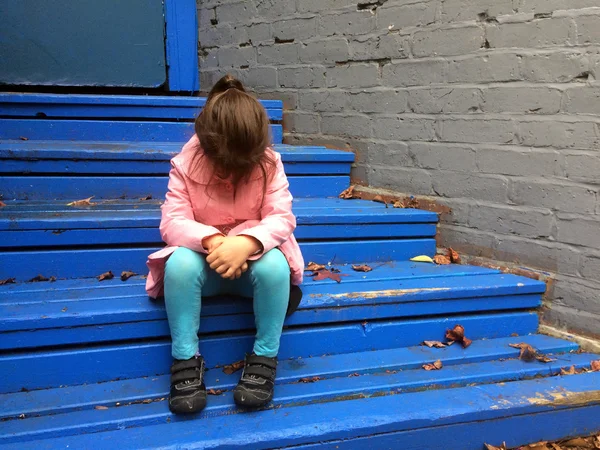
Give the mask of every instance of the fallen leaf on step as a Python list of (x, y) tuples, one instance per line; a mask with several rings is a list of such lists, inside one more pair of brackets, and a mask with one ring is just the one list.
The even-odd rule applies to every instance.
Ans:
[(354, 192), (355, 186), (353, 185), (351, 186), (339, 194), (339, 198), (344, 199), (353, 199), (354, 197)]
[(96, 408), (94, 409), (99, 410), (106, 410), (110, 409), (106, 406), (98, 405), (94, 407)]
[(595, 372), (598, 371), (600, 371), (600, 360), (594, 360), (596, 361), (591, 361), (591, 370)]
[(442, 255), (435, 255), (433, 259), (436, 264), (441, 265), (447, 265), (451, 264), (451, 261), (446, 256)]
[(61, 311), (63, 312), (67, 312), (68, 308), (66, 306), (62, 308)]
[(91, 199), (95, 196), (90, 197), (85, 199), (75, 201), (67, 204), (67, 206), (94, 206), (96, 203), (91, 202)]
[(300, 383), (313, 383), (322, 380), (322, 378), (317, 376), (312, 376), (314, 377), (308, 377), (302, 378), (297, 381)]
[(437, 348), (445, 348), (447, 345), (439, 341), (425, 341), (421, 344), (430, 348), (434, 347)]
[(341, 283), (341, 276), (339, 273), (335, 273), (329, 270), (325, 269), (319, 271), (312, 274), (313, 278), (313, 280), (318, 281), (324, 280), (326, 279), (330, 279), (337, 282), (337, 283)]
[(331, 267), (329, 270), (333, 273), (341, 273), (341, 270), (338, 269), (334, 267)]
[(560, 373), (562, 375), (573, 375), (577, 373), (574, 365), (572, 365), (569, 369), (561, 368)]
[(133, 276), (137, 275), (136, 273), (129, 271), (123, 271), (120, 277), (121, 281), (125, 281), (132, 277)]
[(353, 265), (351, 266), (354, 271), (361, 272), (369, 272), (373, 270), (371, 267), (365, 264), (361, 265)]
[(7, 206), (6, 205), (4, 202), (0, 201), (0, 208)]
[(419, 202), (415, 197), (411, 196), (405, 206), (407, 208), (409, 208), (418, 209), (420, 206)]
[(114, 274), (110, 271), (106, 272), (101, 274), (102, 275), (97, 276), (97, 279), (100, 281), (109, 280), (114, 278)]
[(22, 136), (20, 136), (20, 139), (24, 141), (25, 141), (29, 140), (29, 138)]
[(145, 197), (140, 198), (141, 201), (145, 201), (150, 200), (153, 198), (152, 195), (148, 195)]
[(507, 450), (506, 444), (504, 443), (499, 447), (491, 445), (486, 443), (487, 444), (484, 444), (486, 448), (486, 450)]
[(460, 264), (461, 260), (460, 261), (460, 256), (456, 251), (451, 248), (449, 248), (448, 251), (448, 258), (452, 263), (456, 264)]
[(402, 202), (398, 200), (393, 203), (393, 207), (396, 208), (405, 208), (405, 206)]
[(217, 396), (222, 394), (223, 392), (223, 390), (216, 389), (218, 390), (212, 389), (208, 389), (207, 392), (208, 395), (213, 395)]
[(49, 279), (40, 274), (35, 277), (29, 280), (28, 282), (40, 282), (49, 281)]
[(148, 404), (152, 403), (153, 400), (151, 399), (145, 399), (140, 403), (144, 404)]
[(54, 282), (58, 279), (54, 276), (51, 276), (49, 280), (50, 282)]
[(238, 371), (243, 368), (245, 364), (245, 360), (240, 360), (229, 365), (225, 365), (223, 368), (223, 372), (228, 375), (232, 374)]
[(349, 375), (347, 376), (349, 377), (358, 377), (361, 375), (358, 373), (353, 373)]
[(307, 266), (306, 266), (304, 270), (307, 271), (317, 271), (325, 269), (325, 265), (318, 264), (314, 262), (309, 262)]
[(576, 438), (561, 442), (560, 445), (567, 448), (586, 449), (594, 449), (595, 447), (594, 443), (590, 440), (582, 438)]
[(465, 331), (463, 325), (456, 325), (452, 330), (448, 329), (446, 332), (446, 339), (452, 342), (457, 342), (461, 344), (464, 349), (470, 346), (472, 342), (471, 340), (465, 337)]
[(425, 364), (422, 366), (424, 370), (428, 371), (437, 370), (441, 370), (443, 366), (441, 360), (438, 360), (431, 364)]
[(540, 353), (536, 353), (536, 354), (535, 358), (540, 362), (546, 363), (553, 362), (556, 360), (549, 357), (546, 355)]
[(373, 199), (374, 202), (384, 203), (387, 204), (387, 203), (384, 198), (380, 195), (376, 195)]
[(410, 261), (417, 262), (421, 262), (434, 263), (434, 260), (430, 257), (426, 255), (419, 255), (421, 256), (416, 256), (410, 259)]
[(539, 442), (537, 443), (531, 444), (524, 447), (521, 447), (522, 450), (553, 450), (547, 445), (550, 445), (546, 442)]
[(15, 278), (9, 278), (7, 279), (0, 280), (0, 285), (13, 284), (17, 283)]
[(509, 344), (510, 347), (520, 349), (519, 359), (524, 360), (522, 361), (530, 362), (536, 359), (536, 351), (531, 345), (524, 343), (520, 343), (516, 344)]

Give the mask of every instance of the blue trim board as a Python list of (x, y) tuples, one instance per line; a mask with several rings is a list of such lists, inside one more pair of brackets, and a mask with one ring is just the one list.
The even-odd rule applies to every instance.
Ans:
[(198, 50), (197, 46), (198, 40), (197, 36), (198, 28), (197, 9), (196, 0), (164, 0), (166, 35), (166, 58), (168, 73), (168, 86), (170, 91), (183, 91), (194, 92), (199, 90)]

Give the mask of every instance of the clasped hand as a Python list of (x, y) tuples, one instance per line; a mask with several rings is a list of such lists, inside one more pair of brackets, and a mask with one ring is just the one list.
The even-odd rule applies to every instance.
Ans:
[(211, 268), (221, 275), (224, 279), (238, 279), (248, 268), (248, 258), (262, 248), (261, 244), (253, 237), (244, 235), (227, 237), (220, 235), (215, 235), (204, 240), (204, 245), (208, 252), (207, 261)]

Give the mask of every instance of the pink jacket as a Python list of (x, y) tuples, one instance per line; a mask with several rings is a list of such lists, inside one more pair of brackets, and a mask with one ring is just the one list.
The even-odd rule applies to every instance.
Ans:
[(261, 202), (263, 185), (260, 170), (253, 174), (247, 185), (241, 186), (233, 199), (232, 186), (228, 181), (210, 183), (211, 171), (205, 164), (193, 181), (188, 175), (189, 164), (194, 153), (199, 147), (199, 139), (195, 136), (184, 145), (182, 151), (172, 159), (166, 200), (162, 206), (162, 217), (160, 225), (161, 236), (168, 246), (150, 255), (147, 262), (149, 273), (146, 284), (146, 289), (150, 297), (156, 298), (163, 295), (163, 283), (165, 263), (169, 256), (180, 246), (202, 253), (208, 253), (202, 244), (203, 238), (220, 233), (230, 236), (243, 234), (253, 236), (263, 244), (263, 252), (252, 256), (250, 260), (255, 260), (272, 249), (278, 247), (286, 257), (290, 266), (293, 284), (298, 284), (302, 282), (304, 263), (300, 249), (292, 233), (296, 226), (296, 219), (292, 212), (292, 198), (280, 155), (272, 150), (268, 149), (276, 159), (276, 173), (268, 186), (262, 207)]

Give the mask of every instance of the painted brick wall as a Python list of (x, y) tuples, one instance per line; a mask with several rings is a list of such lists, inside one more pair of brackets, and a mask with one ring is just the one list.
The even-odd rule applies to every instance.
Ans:
[(248, 1), (208, 0), (199, 2), (201, 78), (204, 87), (226, 72), (236, 74), (263, 97), (285, 100), (287, 141), (291, 143), (320, 143), (355, 151), (358, 157), (353, 177), (375, 187), (389, 188), (403, 193), (433, 196), (453, 208), (453, 213), (440, 227), (441, 243), (468, 253), (543, 269), (556, 274), (547, 321), (591, 334), (600, 334), (600, 8), (597, 0), (261, 0)]

